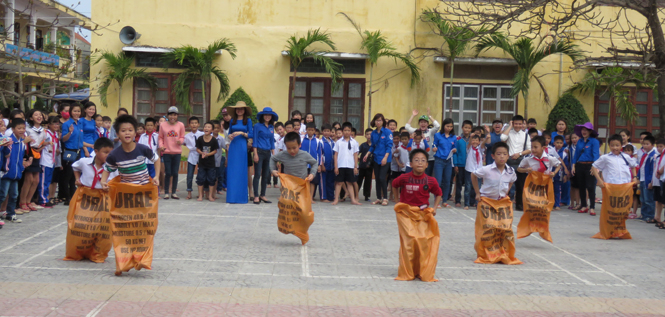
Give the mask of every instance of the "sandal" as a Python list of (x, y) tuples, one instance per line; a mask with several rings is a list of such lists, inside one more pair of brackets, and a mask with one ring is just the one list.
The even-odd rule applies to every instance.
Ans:
[(381, 204), (383, 202), (381, 200), (377, 200), (371, 203), (373, 205)]
[(665, 222), (658, 222), (654, 225), (660, 229), (665, 229)]
[(646, 223), (653, 224), (657, 223), (658, 222), (654, 219), (650, 219), (646, 221)]
[(384, 199), (381, 204), (383, 206), (387, 206), (389, 203), (387, 199)]
[(446, 203), (443, 203), (442, 206), (444, 208), (450, 208), (451, 207), (450, 204)]
[(630, 213), (628, 217), (628, 219), (633, 219), (637, 218), (637, 215), (633, 213)]
[(587, 213), (589, 209), (590, 208), (584, 207), (586, 208), (582, 208), (578, 210), (578, 213)]

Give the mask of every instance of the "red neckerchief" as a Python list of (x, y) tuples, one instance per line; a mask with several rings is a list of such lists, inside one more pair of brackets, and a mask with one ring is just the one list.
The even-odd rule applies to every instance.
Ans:
[(152, 150), (152, 136), (155, 132), (153, 130), (153, 132), (149, 134), (147, 133), (145, 133), (148, 137), (149, 148)]
[(481, 161), (480, 154), (478, 149), (474, 147), (475, 148), (471, 148), (475, 151), (476, 161), (477, 159), (477, 164), (480, 165)]
[(664, 155), (665, 157), (665, 153), (661, 153), (660, 158), (658, 162), (657, 167), (658, 169), (660, 166), (660, 164), (663, 158)]
[(98, 172), (97, 168), (96, 170), (94, 159), (91, 165), (94, 171), (95, 171), (92, 184), (90, 188), (95, 189), (97, 182), (101, 180), (101, 176), (104, 170), (103, 165)]
[(60, 144), (59, 143), (59, 140), (57, 136), (57, 133), (53, 132), (49, 131), (51, 130), (47, 130), (46, 129), (47, 135), (48, 133), (52, 140), (53, 161), (54, 165), (56, 161), (56, 145)]
[(407, 147), (403, 145), (400, 146), (400, 147), (406, 150), (407, 150)]
[(546, 161), (550, 161), (547, 158), (547, 157), (540, 158), (540, 159), (534, 156), (534, 159), (539, 162), (540, 166), (540, 167), (538, 170), (538, 172), (544, 172), (547, 170), (547, 166), (543, 163)]
[(549, 154), (549, 150), (548, 152), (549, 148), (550, 147), (545, 147), (544, 150), (546, 154)]
[(418, 149), (420, 149), (420, 142), (417, 142), (416, 147)]
[(641, 158), (639, 167), (642, 168), (643, 164), (645, 160), (648, 155), (648, 153), (644, 153), (646, 154), (643, 154), (642, 158)]

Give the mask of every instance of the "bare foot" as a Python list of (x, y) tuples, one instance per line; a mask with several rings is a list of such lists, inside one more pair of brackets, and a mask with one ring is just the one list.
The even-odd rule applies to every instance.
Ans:
[(313, 199), (311, 203), (313, 204), (317, 204), (316, 203)]
[(468, 210), (469, 208), (470, 207), (466, 206), (465, 205), (464, 210)]
[(360, 202), (356, 201), (352, 201), (352, 204), (355, 205), (362, 205)]
[[(199, 196), (197, 199), (197, 201), (202, 201), (202, 196)], [(189, 197), (188, 199), (190, 199)]]
[(214, 202), (215, 201), (215, 197), (211, 197), (213, 196), (209, 197), (209, 201)]
[(272, 186), (271, 185), (267, 185), (267, 188), (272, 188)]
[(188, 201), (190, 199), (192, 199), (192, 193), (190, 192), (189, 191), (187, 197)]
[(326, 203), (330, 203), (330, 201), (328, 200), (321, 200), (321, 202)]
[(337, 205), (339, 201), (337, 199), (333, 201), (332, 204), (333, 205)]
[(561, 210), (560, 207), (555, 207), (554, 210)]
[(280, 188), (280, 185), (274, 185), (274, 188)]

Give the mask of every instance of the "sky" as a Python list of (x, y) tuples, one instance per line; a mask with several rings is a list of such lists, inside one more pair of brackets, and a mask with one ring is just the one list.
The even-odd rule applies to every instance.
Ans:
[[(67, 6), (88, 17), (92, 16), (91, 15), (91, 0), (56, 0), (60, 3)], [(79, 32), (90, 42), (90, 31), (83, 29), (78, 29), (77, 27), (77, 32)]]

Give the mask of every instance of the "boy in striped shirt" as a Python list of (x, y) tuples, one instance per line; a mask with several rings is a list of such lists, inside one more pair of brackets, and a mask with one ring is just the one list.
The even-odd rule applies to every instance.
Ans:
[[(136, 119), (129, 115), (122, 115), (115, 120), (114, 128), (121, 142), (121, 146), (113, 150), (107, 158), (101, 180), (102, 188), (108, 189), (108, 178), (110, 173), (118, 171), (122, 183), (130, 183), (140, 185), (144, 185), (150, 183), (150, 177), (146, 163), (146, 158), (154, 163), (155, 170), (160, 170), (160, 161), (158, 155), (147, 146), (134, 142), (136, 135), (136, 130), (138, 123)], [(158, 178), (153, 178), (152, 183), (158, 187), (159, 183)]]

